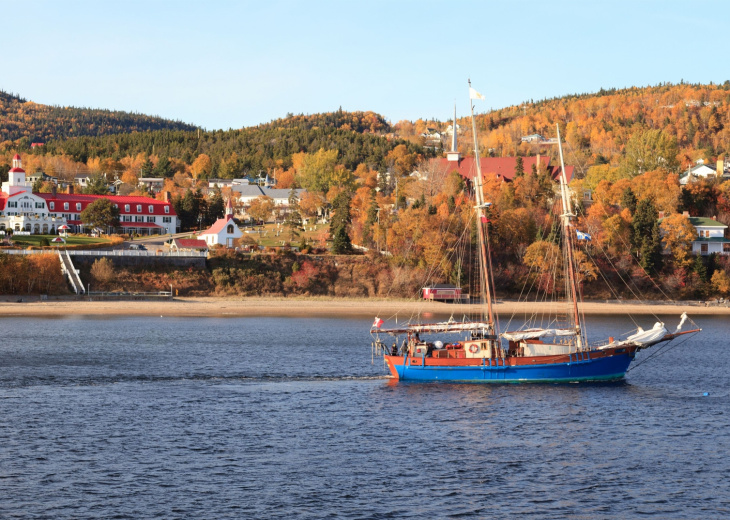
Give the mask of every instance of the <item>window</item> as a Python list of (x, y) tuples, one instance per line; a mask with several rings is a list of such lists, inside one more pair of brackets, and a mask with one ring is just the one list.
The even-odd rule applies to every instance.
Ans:
[(54, 202), (50, 202), (49, 205), (50, 210), (55, 210), (55, 204)]
[(170, 208), (169, 206), (165, 206), (165, 213), (168, 214), (170, 213)]
[(139, 215), (135, 215), (135, 222), (144, 222), (144, 216)]
[(228, 225), (227, 228), (227, 233), (229, 234), (233, 234), (234, 232), (234, 226), (232, 225)]
[(76, 211), (81, 211), (81, 205), (82, 207), (81, 203), (76, 203)]
[(154, 216), (148, 216), (147, 218), (147, 222), (150, 223), (155, 223), (155, 221), (156, 221)]
[(14, 202), (8, 202), (8, 207), (11, 208), (9, 207), (17, 208), (17, 201), (12, 201)]
[(149, 205), (148, 207), (148, 211), (149, 213), (153, 213), (154, 211), (154, 207), (153, 205)]
[(137, 206), (137, 213), (141, 213), (142, 211), (142, 206), (143, 205), (139, 204)]
[(36, 208), (39, 209), (43, 209), (45, 207), (45, 203), (41, 202), (36, 202), (35, 205)]
[(703, 255), (707, 255), (708, 253), (708, 244), (706, 243), (702, 243), (701, 246), (701, 254)]
[(724, 243), (723, 244), (723, 253), (726, 254), (730, 254), (730, 243), (726, 243), (728, 242)]
[[(171, 223), (171, 217), (163, 217), (163, 223)], [(730, 245), (729, 243), (728, 245)]]
[(130, 205), (128, 204), (127, 203), (124, 207), (124, 211), (126, 212), (130, 212)]

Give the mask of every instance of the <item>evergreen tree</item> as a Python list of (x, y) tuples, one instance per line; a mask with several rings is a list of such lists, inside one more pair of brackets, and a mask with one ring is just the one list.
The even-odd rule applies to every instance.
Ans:
[(167, 156), (162, 156), (158, 161), (157, 165), (152, 172), (155, 177), (172, 178), (174, 174), (170, 160)]
[(517, 156), (515, 164), (515, 178), (519, 177), (523, 177), (525, 173), (524, 168), (524, 164), (523, 159), (521, 156)]
[(289, 210), (284, 223), (285, 227), (287, 227), (289, 231), (289, 242), (293, 241), (295, 237), (299, 237), (303, 229), (301, 213), (300, 212), (298, 198), (294, 187), (292, 187), (290, 191), (288, 200)]
[(632, 215), (636, 212), (637, 200), (635, 195), (633, 191), (629, 186), (622, 192), (621, 203), (621, 207), (628, 209)]
[(697, 255), (695, 258), (695, 261), (692, 268), (702, 282), (707, 282), (708, 278), (708, 271), (706, 266), (701, 255)]
[(631, 238), (634, 249), (639, 255), (639, 262), (643, 269), (649, 274), (653, 276), (661, 269), (662, 259), (661, 254), (662, 250), (661, 237), (658, 219), (658, 213), (652, 199), (645, 198), (638, 202), (632, 224), (632, 228)]
[(332, 253), (336, 254), (352, 254), (352, 244), (347, 230), (351, 220), (350, 208), (351, 196), (347, 191), (343, 191), (336, 196), (333, 202), (333, 206), (334, 214), (330, 222), (330, 232), (333, 237)]
[(152, 177), (154, 174), (154, 166), (152, 162), (148, 157), (142, 165), (140, 171), (140, 177)]
[(106, 179), (103, 174), (98, 174), (90, 177), (86, 187), (83, 189), (83, 193), (86, 194), (104, 195), (109, 193)]
[(205, 225), (212, 225), (216, 220), (224, 217), (225, 211), (225, 203), (222, 196), (221, 190), (218, 187), (215, 191), (208, 202), (205, 221)]

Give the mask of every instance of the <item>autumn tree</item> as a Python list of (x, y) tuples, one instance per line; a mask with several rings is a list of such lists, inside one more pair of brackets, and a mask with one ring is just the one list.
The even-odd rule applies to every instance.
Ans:
[(248, 212), (251, 217), (256, 220), (265, 222), (270, 218), (275, 207), (275, 203), (272, 198), (264, 195), (262, 195), (252, 200), (249, 207)]
[(696, 230), (687, 217), (680, 214), (675, 214), (663, 219), (660, 225), (664, 243), (671, 253), (677, 266), (684, 268), (688, 268), (692, 261), (691, 257), (692, 243), (697, 237)]
[(212, 170), (212, 164), (210, 156), (203, 153), (198, 155), (198, 156), (195, 160), (191, 165), (190, 170), (192, 174), (195, 179), (202, 178), (207, 178), (210, 174)]

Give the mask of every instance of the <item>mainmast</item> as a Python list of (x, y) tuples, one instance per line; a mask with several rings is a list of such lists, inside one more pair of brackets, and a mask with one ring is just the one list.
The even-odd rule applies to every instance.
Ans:
[(568, 187), (562, 148), (561, 138), (558, 124), (556, 124), (560, 163), (561, 168), (560, 183), (561, 197), (563, 213), (561, 216), (564, 230), (564, 245), (567, 255), (567, 270), (568, 282), (573, 314), (573, 321), (576, 332), (576, 344), (577, 350), (582, 350), (586, 343), (583, 339), (583, 333), (578, 306), (579, 295), (577, 291), (575, 262), (573, 244), (574, 237), (573, 228), (571, 222), (575, 215), (572, 210), (572, 206)]
[[(484, 210), (492, 204), (484, 202), (483, 189), (483, 184), (476, 127), (474, 115), (474, 106), (472, 100), (481, 96), (472, 87), (469, 79), (470, 104), (472, 127), (473, 132), (476, 173), (474, 187), (476, 206), (478, 238), (479, 242), (480, 274), (480, 289), (482, 297), (482, 301), (486, 301), (486, 308), (483, 312), (483, 318), (488, 324), (488, 333), (494, 335), (495, 330), (495, 321), (492, 300), (492, 290), (493, 282), (490, 286), (491, 265), (487, 231), (487, 218)], [(454, 125), (454, 133), (456, 128), (456, 119)]]

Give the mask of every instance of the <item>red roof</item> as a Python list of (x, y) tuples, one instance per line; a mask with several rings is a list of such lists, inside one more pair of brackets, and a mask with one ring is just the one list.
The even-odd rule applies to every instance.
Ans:
[[(516, 165), (516, 157), (502, 157), (498, 158), (488, 157), (482, 157), (480, 161), (481, 170), (483, 175), (494, 174), (507, 181), (513, 181)], [(467, 179), (472, 179), (476, 173), (476, 168), (474, 157), (464, 157), (457, 162), (442, 158), (433, 159), (438, 162), (438, 164), (449, 172), (456, 171), (463, 177)], [(559, 168), (550, 166), (550, 157), (546, 156), (540, 156), (540, 167), (548, 172), (553, 179), (557, 179)], [(537, 156), (523, 157), (523, 169), (526, 174), (530, 173), (533, 165), (537, 165)], [(566, 166), (566, 172), (568, 175), (568, 182), (572, 179), (573, 166)]]
[(21, 158), (19, 154), (17, 153), (16, 153), (13, 158), (13, 160), (20, 160)]
[(25, 170), (21, 168), (14, 167), (9, 170), (10, 173), (19, 172), (25, 173)]
[(175, 242), (178, 248), (187, 248), (204, 249), (208, 249), (208, 245), (204, 240), (192, 239), (176, 239)]
[[(230, 217), (218, 219), (211, 227), (204, 231), (200, 233), (200, 235), (211, 234), (217, 234), (224, 229), (228, 222), (233, 220), (233, 218), (229, 216)], [(235, 220), (234, 223), (235, 226)]]
[[(161, 201), (149, 198), (136, 196), (89, 195), (85, 194), (65, 194), (59, 193), (54, 197), (52, 193), (38, 193), (37, 195), (45, 199), (49, 205), (49, 210), (53, 212), (61, 212), (66, 211), (79, 212), (86, 208), (87, 205), (101, 198), (109, 199), (114, 204), (116, 204), (121, 215), (129, 214), (146, 215), (176, 216), (173, 206), (168, 202)], [(62, 204), (61, 206), (50, 209), (50, 202), (59, 203), (69, 203), (69, 210), (64, 210)], [(81, 202), (81, 210), (77, 210), (74, 205)], [(137, 211), (138, 204), (142, 206), (141, 211)], [(149, 212), (149, 205), (153, 206), (153, 211)], [(169, 213), (164, 211), (166, 206), (169, 207)], [(129, 212), (124, 208), (129, 204)]]

